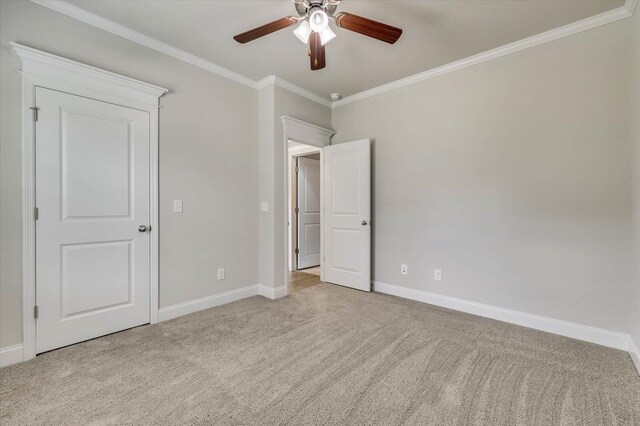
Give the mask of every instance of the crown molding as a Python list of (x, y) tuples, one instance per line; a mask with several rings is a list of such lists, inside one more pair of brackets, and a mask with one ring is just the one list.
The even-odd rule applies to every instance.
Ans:
[(85, 23), (149, 48), (223, 77), (252, 88), (256, 88), (256, 81), (202, 58), (121, 25), (100, 16), (62, 0), (30, 0), (34, 3), (45, 7)]
[(331, 101), (311, 92), (277, 76), (271, 75), (259, 81), (255, 81), (247, 77), (200, 57), (165, 43), (88, 11), (62, 0), (31, 0), (32, 2), (113, 34), (167, 55), (233, 81), (254, 89), (260, 89), (271, 84), (278, 86), (325, 106), (331, 107)]
[(429, 70), (349, 96), (337, 101), (332, 102), (332, 108), (337, 107), (368, 98), (393, 90), (482, 63), (494, 59), (501, 57), (581, 32), (624, 19), (632, 16), (639, 0), (626, 0), (623, 6), (558, 28), (551, 30), (490, 50)]
[(282, 78), (275, 75), (271, 75), (255, 83), (258, 90), (271, 85), (277, 86), (299, 95), (308, 99), (316, 102), (327, 107), (333, 106), (331, 101), (313, 93), (290, 82)]
[(195, 66), (248, 87), (258, 90), (270, 85), (278, 86), (325, 106), (334, 108), (377, 95), (451, 72), (459, 70), (545, 43), (552, 41), (632, 16), (639, 0), (626, 0), (623, 6), (583, 20), (573, 23), (460, 60), (389, 83), (348, 96), (340, 100), (332, 102), (322, 97), (277, 76), (271, 75), (263, 79), (256, 81), (202, 58), (121, 25), (62, 0), (30, 0), (32, 2), (154, 50)]

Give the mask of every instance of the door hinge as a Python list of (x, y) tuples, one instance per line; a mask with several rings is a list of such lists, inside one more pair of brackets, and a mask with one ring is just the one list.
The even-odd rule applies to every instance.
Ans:
[(34, 317), (36, 320), (39, 316), (39, 309), (38, 305), (35, 305), (34, 308)]
[(39, 211), (38, 207), (34, 207), (34, 220), (37, 221), (39, 217)]
[(36, 105), (36, 107), (30, 107), (29, 110), (30, 108), (33, 112), (33, 118), (36, 123), (38, 120), (38, 115), (39, 109)]
[(295, 209), (295, 213), (298, 214), (299, 213), (299, 209), (297, 206)]
[(299, 168), (297, 165), (295, 170), (297, 174), (298, 172), (299, 174)]
[(296, 255), (299, 254), (299, 249), (297, 248), (296, 247), (295, 252)]

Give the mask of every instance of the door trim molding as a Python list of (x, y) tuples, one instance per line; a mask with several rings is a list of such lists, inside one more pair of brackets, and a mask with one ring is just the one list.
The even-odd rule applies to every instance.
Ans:
[[(289, 236), (289, 228), (288, 224), (289, 214), (289, 195), (291, 191), (290, 186), (290, 173), (289, 169), (290, 163), (289, 140), (319, 148), (321, 167), (321, 199), (323, 196), (323, 176), (324, 170), (323, 147), (330, 145), (331, 138), (336, 132), (333, 130), (314, 125), (288, 116), (281, 116), (283, 138), (281, 142), (275, 142), (284, 144), (284, 158), (283, 171), (284, 179), (282, 183), (283, 187), (283, 214), (281, 218), (283, 223), (284, 235), (284, 247), (276, 247), (276, 251), (282, 249), (284, 252), (284, 261), (281, 266), (285, 279), (285, 286), (281, 286), (274, 289), (273, 298), (283, 297), (289, 294), (289, 281), (287, 277), (289, 269), (289, 254), (291, 250), (291, 242)], [(321, 208), (321, 259), (324, 258), (324, 229), (323, 212)], [(321, 280), (324, 276), (323, 267), (324, 262), (321, 261)], [(276, 261), (275, 268), (280, 268)], [(266, 297), (272, 298), (270, 293)], [(276, 216), (275, 220), (279, 220)]]
[(295, 195), (294, 192), (293, 178), (294, 174), (293, 159), (302, 156), (313, 153), (320, 153), (321, 149), (313, 146), (300, 145), (298, 146), (288, 147), (288, 154), (287, 159), (288, 165), (287, 172), (289, 175), (289, 179), (286, 196), (288, 200), (287, 207), (288, 224), (287, 229), (287, 238), (289, 242), (289, 247), (287, 252), (288, 260), (288, 272), (297, 270), (297, 265), (294, 264), (295, 255), (294, 238), (293, 228), (296, 221), (294, 210), (295, 209), (292, 197)]
[(32, 312), (36, 301), (35, 254), (36, 242), (34, 213), (35, 203), (35, 123), (31, 107), (35, 107), (36, 87), (42, 87), (98, 100), (144, 111), (150, 116), (150, 224), (153, 230), (150, 234), (150, 323), (158, 323), (159, 293), (158, 204), (159, 200), (158, 177), (158, 99), (169, 91), (167, 89), (57, 56), (49, 53), (11, 42), (11, 49), (21, 60), (22, 90), (22, 173), (23, 267), (23, 344), (23, 360), (33, 359), (36, 354), (36, 322)]

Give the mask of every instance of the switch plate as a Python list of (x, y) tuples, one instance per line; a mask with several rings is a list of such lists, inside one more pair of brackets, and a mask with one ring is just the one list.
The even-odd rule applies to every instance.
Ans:
[(405, 264), (401, 264), (401, 274), (403, 275), (407, 275), (408, 273), (408, 266)]
[(261, 204), (261, 211), (264, 212), (268, 212), (269, 210), (268, 202), (266, 201), (262, 201)]
[(174, 213), (182, 213), (183, 211), (183, 201), (181, 200), (174, 200), (173, 203), (173, 209)]
[(217, 271), (217, 280), (224, 280), (225, 278), (225, 272), (224, 268), (219, 268)]
[(442, 270), (438, 269), (434, 269), (434, 280), (439, 281), (442, 279)]

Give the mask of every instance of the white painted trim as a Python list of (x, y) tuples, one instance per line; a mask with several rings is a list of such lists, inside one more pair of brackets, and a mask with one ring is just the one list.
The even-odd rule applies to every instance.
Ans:
[(378, 292), (463, 312), (543, 331), (626, 351), (629, 350), (630, 336), (626, 334), (573, 323), (565, 321), (494, 306), (484, 304), (405, 287), (375, 281), (374, 290)]
[(21, 59), (21, 73), (47, 78), (51, 80), (79, 86), (100, 91), (106, 94), (158, 107), (158, 98), (169, 91), (167, 89), (95, 67), (61, 57), (10, 41), (11, 50)]
[(294, 158), (314, 153), (321, 153), (321, 148), (303, 145), (292, 146), (288, 146), (288, 154), (287, 159), (288, 163), (289, 185), (286, 195), (288, 201), (287, 205), (288, 215), (287, 237), (289, 242), (288, 257), (288, 271), (292, 271), (296, 270), (297, 265), (294, 265), (295, 252), (293, 234), (292, 230), (293, 228), (295, 218), (295, 214), (293, 210), (293, 197), (298, 194), (292, 194), (293, 186), (291, 180), (294, 176), (292, 162)]
[(24, 353), (22, 344), (18, 344), (4, 348), (0, 348), (0, 368), (4, 367), (24, 361)]
[(33, 316), (33, 307), (36, 303), (35, 256), (35, 223), (33, 216), (35, 204), (35, 125), (30, 107), (36, 106), (36, 87), (47, 88), (132, 108), (147, 112), (150, 120), (150, 225), (152, 230), (150, 235), (150, 320), (152, 324), (158, 322), (159, 296), (159, 249), (158, 236), (159, 232), (158, 155), (158, 98), (169, 90), (146, 83), (11, 42), (11, 49), (21, 60), (22, 90), (22, 176), (23, 212), (23, 360), (33, 359), (36, 354), (36, 322)]
[(281, 286), (274, 288), (266, 285), (258, 284), (258, 295), (274, 300), (283, 297), (287, 296), (288, 292), (287, 290), (287, 286)]
[(493, 49), (429, 70), (346, 97), (340, 100), (332, 102), (332, 108), (344, 105), (368, 98), (403, 87), (475, 65), (513, 53), (549, 42), (626, 18), (632, 16), (638, 0), (627, 0), (623, 6), (570, 24), (551, 30)]
[(640, 349), (635, 343), (634, 341), (630, 336), (629, 341), (629, 346), (628, 351), (637, 370), (639, 375), (640, 375)]
[(159, 309), (159, 321), (165, 321), (200, 311), (229, 303), (250, 297), (258, 295), (258, 284), (245, 287), (225, 292), (177, 304)]
[(271, 75), (260, 80), (256, 83), (256, 87), (258, 90), (271, 85), (277, 86), (282, 88), (325, 106), (330, 107), (332, 106), (332, 101), (321, 97), (282, 78), (275, 75)]
[[(324, 196), (323, 176), (324, 170), (323, 147), (330, 145), (330, 139), (335, 133), (335, 131), (318, 126), (293, 118), (286, 116), (281, 116), (282, 124), (284, 151), (283, 190), (283, 211), (284, 213), (282, 219), (284, 226), (284, 247), (275, 249), (284, 249), (284, 262), (283, 269), (285, 278), (284, 295), (287, 295), (289, 291), (289, 283), (287, 277), (287, 272), (289, 268), (289, 253), (291, 250), (291, 242), (289, 236), (289, 210), (290, 176), (289, 170), (290, 164), (290, 157), (288, 147), (289, 140), (304, 144), (320, 148), (321, 176), (321, 186), (320, 191), (321, 200)], [(324, 259), (324, 214), (321, 209), (321, 259)], [(324, 262), (321, 262), (321, 281), (324, 277)]]
[(30, 0), (34, 3), (45, 7), (75, 19), (126, 39), (195, 66), (249, 87), (255, 88), (256, 83), (251, 79), (197, 56), (167, 44), (95, 14), (62, 0)]
[(335, 131), (318, 126), (287, 116), (282, 116), (281, 118), (284, 132), (286, 136), (287, 150), (288, 152), (288, 141), (292, 141), (309, 145), (321, 148), (330, 144), (330, 139), (335, 133)]
[(631, 17), (635, 12), (635, 8), (636, 8), (639, 1), (640, 0), (625, 0), (625, 2), (622, 7), (628, 11)]
[(121, 25), (62, 0), (31, 0), (32, 2), (144, 46), (251, 88), (258, 89), (271, 85), (276, 85), (311, 100), (332, 108), (347, 104), (421, 81), (471, 66), (515, 52), (623, 19), (632, 16), (639, 0), (626, 0), (623, 6), (583, 20), (573, 23), (463, 59), (349, 96), (337, 101), (332, 102), (322, 97), (277, 76), (271, 75), (256, 81), (202, 58)]
[(309, 154), (318, 153), (321, 151), (321, 148), (310, 146), (300, 145), (292, 147), (289, 147), (288, 150), (289, 157), (293, 157), (304, 156)]
[(257, 81), (188, 52), (165, 43), (88, 11), (63, 0), (30, 0), (34, 3), (70, 17), (128, 40), (202, 69), (253, 89), (258, 89), (271, 85), (276, 85), (299, 95), (328, 107), (332, 106), (331, 101), (313, 93), (290, 82), (274, 75), (268, 76), (261, 80)]

